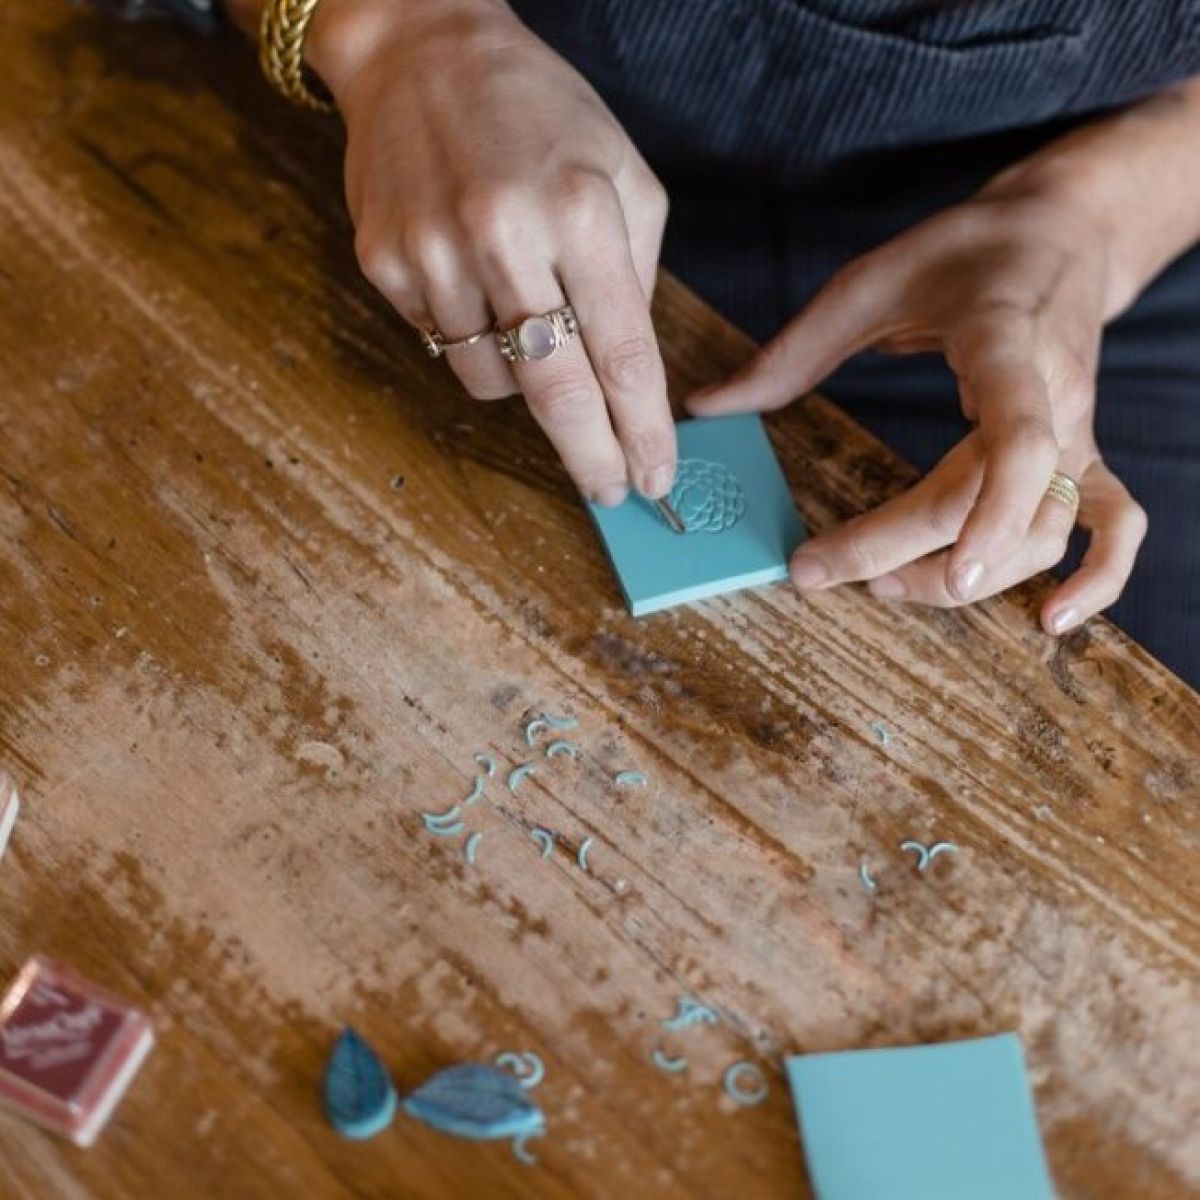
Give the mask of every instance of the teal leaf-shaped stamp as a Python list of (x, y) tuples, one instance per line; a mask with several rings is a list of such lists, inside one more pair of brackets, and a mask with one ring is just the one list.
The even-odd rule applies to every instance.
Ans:
[(352, 1029), (346, 1028), (339, 1035), (326, 1067), (323, 1086), (324, 1108), (330, 1124), (345, 1137), (356, 1140), (367, 1139), (382, 1131), (392, 1122), (397, 1106), (397, 1096), (385, 1066), (364, 1039)]
[(507, 1139), (541, 1132), (546, 1124), (542, 1110), (530, 1100), (526, 1089), (507, 1071), (486, 1064), (464, 1063), (440, 1071), (403, 1100), (401, 1106), (409, 1115), (444, 1133), (473, 1140)]

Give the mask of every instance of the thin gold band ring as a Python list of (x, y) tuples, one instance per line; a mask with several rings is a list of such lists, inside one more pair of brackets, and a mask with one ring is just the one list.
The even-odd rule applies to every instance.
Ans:
[(1077, 483), (1070, 477), (1060, 472), (1054, 472), (1051, 476), (1045, 495), (1054, 499), (1068, 506), (1074, 513), (1078, 511), (1080, 500), (1080, 493)]

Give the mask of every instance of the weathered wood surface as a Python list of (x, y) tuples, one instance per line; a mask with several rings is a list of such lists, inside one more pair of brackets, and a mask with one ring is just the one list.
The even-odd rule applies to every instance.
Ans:
[[(1197, 697), (1103, 621), (1057, 645), (1034, 628), (1034, 587), (956, 615), (888, 607), (853, 589), (802, 600), (784, 586), (638, 621), (626, 617), (593, 531), (554, 458), (519, 404), (473, 405), (357, 276), (339, 190), (339, 132), (271, 101), (233, 40), (204, 47), (171, 32), (115, 30), (47, 0), (9, 0), (0, 13), (0, 416), (0, 759), (25, 780), (26, 809), (0, 873), (0, 975), (46, 951), (149, 1006), (161, 1043), (99, 1147), (84, 1154), (0, 1116), (0, 1195), (17, 1197), (790, 1196), (804, 1193), (802, 1155), (778, 1061), (780, 1052), (919, 1042), (1017, 1028), (1025, 1038), (1054, 1175), (1063, 1196), (1178, 1200), (1198, 1187)], [(517, 1164), (507, 1147), (455, 1143), (404, 1119), (369, 1145), (345, 1144), (324, 1126), (317, 1085), (336, 1028), (349, 1021), (368, 1034), (405, 1088), (454, 1061), (531, 1048), (546, 1058), (549, 1127), (536, 1168)], [(814, 398), (770, 422), (806, 519), (820, 529), (902, 487), (910, 473), (836, 411)], [(425, 836), (416, 815), (465, 793), (477, 749), (522, 762), (519, 720), (542, 707), (579, 713), (585, 758), (544, 763), (515, 798), (495, 782), (470, 819), (486, 835), (474, 869), (456, 841)], [(657, 319), (676, 394), (741, 360), (747, 343), (677, 286), (663, 283)], [(667, 1042), (690, 1057), (687, 1076), (666, 1076), (649, 1064), (662, 1019), (686, 990), (722, 1007), (730, 1021)], [(773, 1087), (763, 1106), (735, 1111), (717, 1086), (722, 1068), (743, 1056), (765, 1065)], [(922, 880), (896, 847), (903, 837), (955, 839), (965, 850)], [(527, 832), (540, 823), (560, 834), (559, 852), (543, 863)], [(612, 771), (645, 769), (650, 788), (615, 791)], [(881, 879), (873, 900), (855, 874), (865, 857)], [(595, 838), (588, 875), (572, 859), (585, 835)]]

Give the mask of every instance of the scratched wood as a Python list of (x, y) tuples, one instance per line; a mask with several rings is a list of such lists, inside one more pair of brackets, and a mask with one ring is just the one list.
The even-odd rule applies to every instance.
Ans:
[[(161, 1042), (100, 1145), (86, 1154), (0, 1116), (0, 1194), (15, 1197), (804, 1196), (803, 1158), (779, 1059), (786, 1052), (915, 1043), (1017, 1028), (1025, 1040), (1054, 1177), (1063, 1196), (1177, 1200), (1200, 1186), (1197, 825), (1199, 714), (1195, 695), (1103, 621), (1057, 644), (1035, 630), (1037, 585), (963, 613), (909, 612), (850, 589), (802, 600), (783, 586), (636, 621), (626, 616), (593, 532), (561, 470), (519, 403), (471, 404), (357, 276), (338, 184), (339, 131), (271, 100), (235, 39), (201, 46), (168, 30), (118, 30), (46, 0), (9, 0), (0, 13), (0, 415), (0, 759), (24, 780), (26, 808), (0, 872), (0, 974), (9, 977), (30, 952), (50, 952), (149, 1007)], [(404, 1119), (368, 1145), (342, 1142), (323, 1124), (316, 1088), (332, 1037), (351, 1021), (380, 1049), (403, 1089), (447, 1064), (522, 1048), (544, 1056), (549, 1129), (530, 1168), (504, 1146), (455, 1143)], [(813, 398), (770, 422), (806, 519), (818, 530), (903, 488), (911, 473), (835, 409)], [(676, 396), (743, 359), (748, 343), (679, 287), (664, 280), (656, 314)], [(485, 836), (472, 869), (460, 841), (424, 835), (417, 814), (465, 794), (478, 750), (538, 768), (515, 797), (494, 780), (469, 820)], [(579, 714), (583, 759), (545, 761), (520, 741), (522, 718), (543, 708)], [(661, 1042), (691, 1064), (681, 1077), (650, 1065), (664, 1019), (685, 991), (719, 1006), (727, 1020)], [(762, 1064), (772, 1088), (761, 1107), (736, 1110), (718, 1087), (722, 1069), (741, 1057)], [(964, 850), (921, 879), (896, 847), (903, 837), (954, 839)], [(555, 857), (542, 862), (528, 830), (540, 824), (559, 836)], [(614, 789), (612, 774), (643, 769), (648, 789)], [(856, 878), (865, 859), (880, 879), (873, 899)], [(573, 859), (583, 837), (594, 837), (588, 874)]]

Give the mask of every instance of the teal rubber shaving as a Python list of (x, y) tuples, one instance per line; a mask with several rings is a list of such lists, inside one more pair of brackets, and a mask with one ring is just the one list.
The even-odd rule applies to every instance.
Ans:
[(860, 880), (868, 892), (875, 893), (877, 889), (877, 883), (870, 873), (867, 863), (864, 861), (860, 864), (858, 873)]
[(916, 865), (919, 872), (924, 873), (928, 867), (929, 855), (929, 851), (922, 843), (912, 840), (906, 840), (900, 844), (901, 851), (912, 851), (918, 854)]
[(677, 1002), (677, 1013), (673, 1018), (665, 1019), (661, 1022), (663, 1028), (671, 1032), (676, 1032), (697, 1024), (717, 1025), (719, 1017), (715, 1010), (691, 997), (683, 996)]
[(593, 836), (587, 836), (581, 843), (577, 852), (577, 864), (585, 871), (589, 870), (587, 859), (587, 855), (594, 840)]
[(521, 1162), (528, 1165), (537, 1165), (538, 1158), (527, 1149), (526, 1144), (531, 1137), (540, 1137), (541, 1133), (532, 1133), (526, 1132), (515, 1137), (512, 1144), (515, 1157)]
[(548, 759), (561, 754), (567, 754), (574, 758), (579, 756), (582, 748), (576, 743), (563, 739), (552, 741), (546, 748), (545, 754)]
[(892, 741), (891, 734), (887, 726), (881, 721), (874, 721), (870, 727), (881, 745), (888, 746)]
[(544, 1063), (535, 1052), (505, 1052), (498, 1055), (494, 1061), (497, 1066), (512, 1069), (522, 1087), (532, 1089), (543, 1081), (545, 1074)]
[(669, 1073), (679, 1073), (685, 1070), (687, 1066), (686, 1057), (682, 1056), (672, 1058), (668, 1056), (660, 1049), (655, 1049), (652, 1056), (653, 1062), (662, 1070)]
[(426, 828), (436, 833), (438, 827), (456, 821), (461, 811), (461, 805), (455, 804), (443, 813), (435, 813), (423, 812), (421, 815)]
[(648, 782), (648, 778), (644, 773), (637, 771), (621, 771), (614, 778), (614, 783), (619, 786), (645, 786)]
[(474, 754), (474, 761), (485, 768), (486, 775), (490, 778), (494, 776), (496, 772), (496, 763), (494, 757), (487, 753), (482, 752)]
[(478, 801), (482, 797), (484, 786), (484, 775), (478, 775), (475, 779), (472, 790), (468, 796), (462, 802), (463, 805), (469, 805)]
[(547, 830), (540, 828), (536, 828), (530, 831), (531, 838), (537, 842), (541, 848), (541, 858), (547, 858), (552, 854), (554, 847), (554, 834)]
[(956, 844), (948, 842), (940, 842), (935, 844), (928, 849), (925, 867), (926, 870), (937, 855), (944, 853), (958, 853), (959, 848)]
[(531, 747), (536, 744), (537, 735), (548, 727), (546, 721), (540, 716), (529, 721), (524, 728), (524, 737), (527, 745)]
[(464, 856), (468, 864), (475, 865), (479, 845), (484, 836), (482, 832), (476, 831), (469, 836), (464, 847)]
[(526, 777), (535, 773), (535, 768), (533, 764), (522, 764), (512, 769), (509, 773), (507, 779), (507, 784), (508, 790), (515, 795), (521, 783)]
[(556, 730), (570, 730), (576, 728), (579, 723), (577, 718), (569, 716), (558, 716), (551, 714), (543, 714), (542, 719), (547, 727)]
[[(723, 1077), (723, 1086), (725, 1091), (736, 1103), (746, 1106), (756, 1105), (766, 1098), (769, 1090), (763, 1072), (755, 1065), (747, 1061), (739, 1061), (728, 1068)], [(757, 1086), (747, 1091), (738, 1084), (738, 1079), (744, 1074), (751, 1074), (757, 1081)]]
[(428, 831), (436, 836), (451, 837), (456, 836), (465, 829), (465, 823), (460, 820), (449, 825), (435, 825), (427, 823), (427, 827)]

